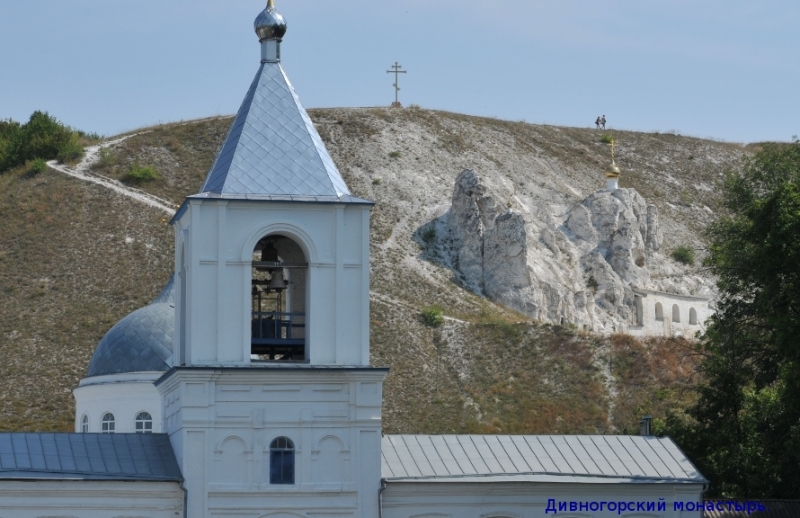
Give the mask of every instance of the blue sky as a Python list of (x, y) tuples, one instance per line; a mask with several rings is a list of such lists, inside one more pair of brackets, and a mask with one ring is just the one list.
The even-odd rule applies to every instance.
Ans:
[[(651, 131), (677, 131), (681, 134), (739, 142), (788, 139), (800, 133), (800, 5), (797, 0), (549, 0), (403, 0), (275, 0), (290, 25), (282, 47), (283, 64), (306, 107), (377, 106), (393, 101), (392, 76), (384, 72), (397, 60), (409, 71), (401, 80), (401, 102), (431, 108), (538, 123), (589, 127), (598, 115), (605, 114), (611, 128)], [(25, 121), (33, 110), (43, 109), (76, 128), (111, 135), (147, 125), (236, 112), (259, 65), (259, 46), (251, 24), (266, 2), (259, 0), (0, 0), (0, 117)]]

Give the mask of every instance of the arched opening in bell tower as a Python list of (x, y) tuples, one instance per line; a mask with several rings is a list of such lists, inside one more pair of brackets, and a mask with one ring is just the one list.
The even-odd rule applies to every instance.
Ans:
[(281, 235), (268, 235), (259, 240), (253, 252), (251, 297), (252, 301), (251, 334), (251, 361), (280, 361), (305, 362), (309, 361), (306, 337), (306, 315), (308, 262), (302, 248), (291, 238)]

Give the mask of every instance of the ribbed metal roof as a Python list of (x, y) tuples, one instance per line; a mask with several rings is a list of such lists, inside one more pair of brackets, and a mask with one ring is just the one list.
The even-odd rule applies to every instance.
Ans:
[(98, 480), (121, 481), (183, 481), (182, 475), (167, 434), (92, 434), (0, 433), (0, 480)]
[(217, 193), (223, 196), (264, 195), (340, 197), (351, 194), (293, 88), (280, 63), (262, 63), (200, 193)]
[(439, 436), (417, 435), (388, 435), (382, 439), (382, 477), (391, 481), (420, 481), (443, 482), (464, 481), (468, 479), (473, 482), (520, 481), (574, 482), (583, 483), (650, 482), (705, 483), (705, 479), (670, 438), (632, 436), (575, 436), (447, 435)]
[(168, 371), (172, 362), (175, 322), (175, 290), (173, 277), (159, 295), (151, 304), (132, 313), (121, 320), (105, 335), (98, 345), (90, 362), (87, 377), (136, 372)]

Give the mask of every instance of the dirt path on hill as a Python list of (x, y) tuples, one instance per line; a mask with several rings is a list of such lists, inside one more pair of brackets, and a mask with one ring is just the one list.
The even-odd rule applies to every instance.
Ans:
[(76, 178), (103, 186), (120, 194), (129, 197), (154, 208), (161, 210), (170, 216), (174, 215), (176, 209), (169, 201), (138, 189), (130, 187), (116, 180), (102, 176), (90, 173), (90, 168), (99, 158), (99, 154), (101, 150), (118, 144), (141, 133), (136, 133), (102, 143), (98, 145), (86, 148), (84, 158), (75, 166), (71, 167), (54, 160), (46, 162), (50, 168)]

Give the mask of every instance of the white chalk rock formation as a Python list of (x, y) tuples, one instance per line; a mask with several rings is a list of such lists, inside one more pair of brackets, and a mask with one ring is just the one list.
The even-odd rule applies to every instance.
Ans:
[(450, 211), (431, 224), (436, 230), (435, 257), (458, 273), (457, 277), (464, 286), (501, 304), (543, 321), (576, 325), (599, 332), (626, 331), (637, 323), (633, 289), (664, 290), (679, 294), (709, 294), (711, 280), (683, 275), (684, 271), (659, 253), (663, 238), (658, 221), (658, 210), (633, 189), (595, 192), (562, 214), (556, 214), (546, 208), (524, 207), (522, 211), (500, 205), (482, 179), (473, 170), (465, 170), (457, 177)]

